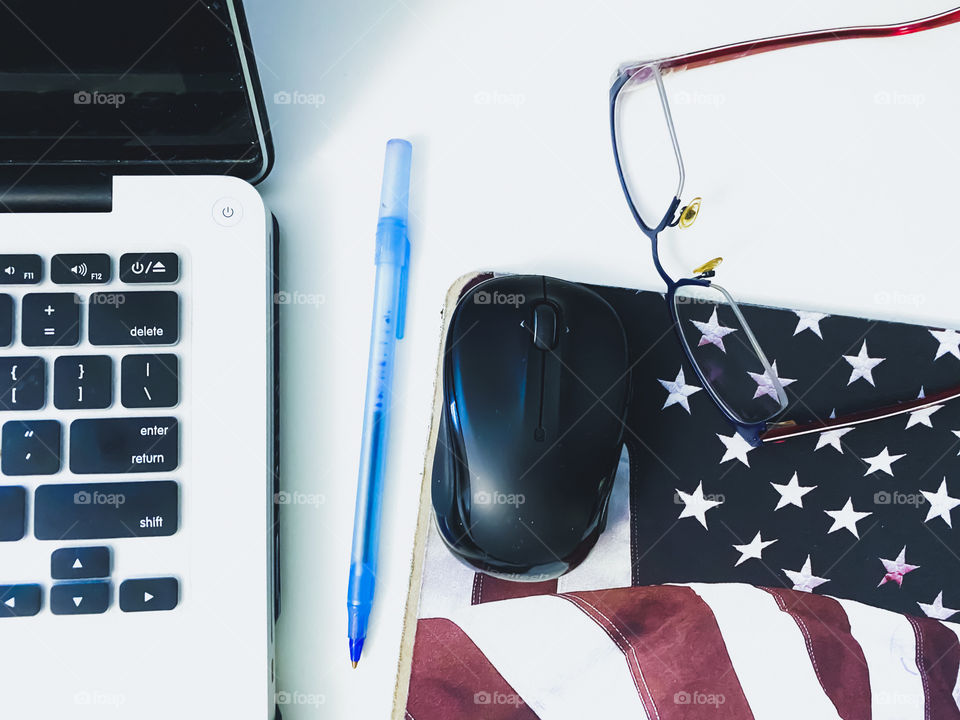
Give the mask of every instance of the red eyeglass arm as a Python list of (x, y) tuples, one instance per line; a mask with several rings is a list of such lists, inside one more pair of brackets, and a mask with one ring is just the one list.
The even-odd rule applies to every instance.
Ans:
[(782, 49), (838, 40), (895, 37), (937, 28), (960, 22), (960, 6), (942, 13), (918, 20), (887, 25), (862, 26), (805, 32), (732, 44), (625, 67), (622, 72), (629, 77), (643, 68), (656, 65), (662, 73), (695, 68)]
[(858, 425), (928, 408), (956, 399), (960, 398), (960, 386), (948, 390), (935, 393), (923, 398), (874, 410), (856, 413), (834, 419), (830, 419), (803, 424), (788, 422), (774, 425), (759, 438), (764, 443), (777, 442), (801, 435), (823, 432), (829, 430)]

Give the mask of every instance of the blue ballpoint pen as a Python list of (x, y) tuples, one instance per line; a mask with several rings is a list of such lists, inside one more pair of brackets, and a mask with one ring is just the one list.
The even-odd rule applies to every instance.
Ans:
[(408, 201), (412, 147), (406, 140), (391, 139), (387, 144), (376, 238), (376, 278), (355, 518), (347, 603), (348, 613), (348, 638), (351, 663), (356, 667), (363, 647), (374, 594), (377, 566), (381, 510), (396, 344), (403, 337), (410, 247), (407, 235)]

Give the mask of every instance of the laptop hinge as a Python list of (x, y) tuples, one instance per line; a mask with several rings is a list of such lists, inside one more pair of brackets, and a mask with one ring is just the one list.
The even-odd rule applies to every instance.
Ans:
[(90, 168), (49, 168), (35, 167), (31, 169), (11, 166), (0, 169), (0, 212), (8, 213), (95, 212), (110, 212), (112, 208), (112, 176), (107, 172)]

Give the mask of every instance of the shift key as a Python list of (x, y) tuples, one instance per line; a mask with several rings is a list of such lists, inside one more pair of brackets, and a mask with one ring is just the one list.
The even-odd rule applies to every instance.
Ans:
[(178, 420), (172, 417), (127, 417), (121, 418), (83, 419), (72, 421), (70, 428), (70, 470), (76, 474), (118, 474), (154, 472), (168, 472), (178, 467)]
[(179, 338), (179, 295), (171, 291), (130, 291), (126, 292), (103, 292), (91, 294), (89, 300), (89, 337), (91, 344), (99, 346), (161, 345), (172, 345), (177, 343)]
[(52, 484), (39, 486), (34, 493), (34, 534), (40, 540), (81, 540), (174, 535), (178, 529), (179, 489), (175, 481), (136, 481), (132, 482)]

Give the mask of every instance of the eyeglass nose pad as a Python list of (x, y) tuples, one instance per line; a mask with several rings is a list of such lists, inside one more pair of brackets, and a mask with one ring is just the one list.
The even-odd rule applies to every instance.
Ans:
[(679, 221), (679, 226), (682, 228), (687, 228), (693, 225), (699, 214), (702, 201), (702, 197), (696, 197), (693, 201), (681, 210)]

